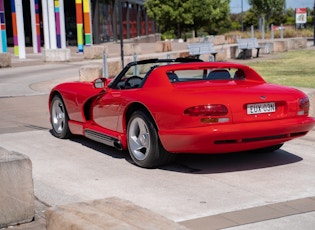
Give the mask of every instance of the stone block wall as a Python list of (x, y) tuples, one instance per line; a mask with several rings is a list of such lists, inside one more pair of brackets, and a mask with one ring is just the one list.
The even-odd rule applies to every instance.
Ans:
[(10, 67), (12, 66), (11, 59), (11, 54), (9, 53), (0, 53), (0, 68)]
[(34, 218), (35, 214), (34, 195), (34, 189), (32, 175), (32, 164), (30, 160), (27, 156), (14, 152), (8, 151), (0, 147), (0, 228), (25, 223), (31, 222)]
[(84, 49), (84, 58), (87, 59), (101, 59), (103, 56), (103, 52), (108, 52), (108, 47), (104, 45), (93, 45), (91, 46), (85, 46)]
[(45, 49), (43, 50), (44, 60), (46, 62), (59, 62), (70, 61), (71, 56), (71, 52), (70, 49), (66, 48), (68, 49)]

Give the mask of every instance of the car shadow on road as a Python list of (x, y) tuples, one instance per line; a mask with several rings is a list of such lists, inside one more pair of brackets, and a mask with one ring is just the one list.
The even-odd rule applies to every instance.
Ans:
[[(304, 159), (287, 151), (280, 149), (279, 150), (272, 152), (251, 151), (222, 154), (178, 154), (175, 161), (167, 165), (159, 167), (158, 169), (163, 170), (181, 173), (201, 174), (225, 173), (229, 172), (253, 170), (257, 169), (280, 166), (290, 164), (296, 163)], [(135, 165), (127, 151), (121, 151), (101, 143), (94, 141), (82, 136), (72, 136), (70, 140), (77, 143), (111, 157), (119, 159), (124, 159), (129, 163)]]
[(252, 170), (264, 168), (273, 167), (296, 163), (303, 160), (303, 158), (281, 149), (274, 152), (258, 152), (252, 151), (223, 154), (209, 155), (191, 154), (179, 155), (174, 163), (166, 166), (160, 167), (160, 169), (165, 170), (183, 173), (205, 174), (222, 173)]

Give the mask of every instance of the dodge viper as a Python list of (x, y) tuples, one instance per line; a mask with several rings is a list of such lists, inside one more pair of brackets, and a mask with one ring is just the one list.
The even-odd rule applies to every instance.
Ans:
[(141, 167), (150, 168), (157, 167), (171, 161), (177, 153), (213, 154), (224, 153), (261, 149), (268, 151), (274, 151), (280, 148), (286, 141), (306, 135), (314, 126), (315, 119), (309, 116), (310, 103), (308, 97), (302, 92), (293, 88), (268, 83), (254, 70), (248, 66), (236, 63), (220, 62), (206, 62), (190, 59), (150, 59), (132, 62), (126, 65), (116, 77), (111, 79), (99, 78), (91, 82), (71, 82), (59, 84), (52, 89), (49, 98), (50, 119), (52, 126), (52, 134), (59, 138), (67, 138), (71, 135), (80, 135), (116, 148), (120, 150), (128, 150), (131, 157), (135, 164)]

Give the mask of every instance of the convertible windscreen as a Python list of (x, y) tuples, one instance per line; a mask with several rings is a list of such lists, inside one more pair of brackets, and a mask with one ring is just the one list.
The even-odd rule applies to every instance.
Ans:
[(132, 62), (126, 65), (126, 66), (115, 78), (109, 85), (110, 88), (121, 89), (125, 89), (140, 88), (144, 82), (146, 77), (156, 68), (162, 66), (173, 64), (176, 64), (188, 62), (202, 62), (201, 60), (197, 59), (176, 58), (178, 59), (152, 59)]
[(244, 72), (242, 70), (234, 68), (228, 69), (221, 68), (219, 69), (208, 69), (186, 70), (180, 70), (167, 72), (167, 75), (171, 83), (172, 82), (183, 82), (201, 80), (244, 80), (245, 78)]

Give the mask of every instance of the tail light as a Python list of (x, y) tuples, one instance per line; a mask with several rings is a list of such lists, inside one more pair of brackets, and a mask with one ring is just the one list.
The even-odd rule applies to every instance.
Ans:
[(309, 114), (309, 110), (310, 104), (309, 99), (310, 98), (307, 97), (299, 99), (299, 108), (298, 115), (300, 116), (304, 115), (308, 115)]
[(203, 123), (209, 123), (228, 122), (230, 119), (228, 117), (224, 117), (228, 114), (228, 110), (226, 106), (221, 104), (211, 104), (207, 105), (202, 105), (191, 107), (185, 110), (184, 113), (185, 115), (194, 116), (199, 116), (203, 117), (199, 120)]

